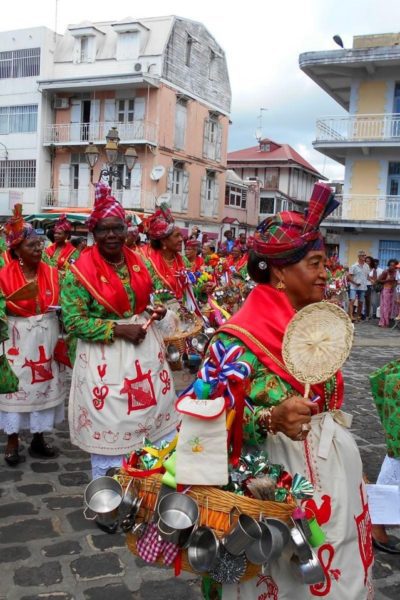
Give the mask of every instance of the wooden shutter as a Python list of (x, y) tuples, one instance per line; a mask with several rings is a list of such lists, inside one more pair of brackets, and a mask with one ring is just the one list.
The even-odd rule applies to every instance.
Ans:
[(183, 173), (183, 184), (182, 205), (182, 211), (187, 211), (188, 207), (189, 186), (189, 172), (185, 171)]

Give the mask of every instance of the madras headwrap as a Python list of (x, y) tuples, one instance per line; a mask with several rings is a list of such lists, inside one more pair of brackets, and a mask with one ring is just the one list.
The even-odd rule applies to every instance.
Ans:
[(200, 243), (197, 239), (193, 238), (190, 238), (186, 240), (185, 245), (186, 248), (190, 247), (194, 247), (198, 248), (200, 247)]
[(155, 213), (146, 219), (143, 223), (144, 232), (147, 233), (148, 237), (152, 240), (162, 239), (168, 237), (173, 231), (175, 227), (175, 223), (174, 218), (167, 204), (166, 203), (162, 203)]
[(266, 219), (260, 223), (255, 234), (253, 249), (258, 255), (265, 256), (270, 264), (278, 265), (293, 264), (299, 261), (312, 249), (319, 249), (323, 247), (323, 238), (319, 230), (319, 225), (340, 203), (336, 201), (329, 185), (317, 182), (314, 187), (308, 206), (304, 214), (294, 211), (284, 211)]
[(67, 216), (66, 214), (62, 214), (58, 219), (55, 224), (54, 229), (55, 232), (63, 232), (63, 231), (67, 232), (71, 232), (72, 230), (72, 226), (70, 222), (68, 221)]
[(13, 216), (5, 223), (4, 230), (6, 234), (6, 240), (8, 248), (11, 249), (17, 247), (24, 239), (37, 234), (31, 224), (25, 222), (22, 215), (22, 204), (18, 203), (13, 207)]
[(111, 217), (117, 217), (125, 221), (125, 211), (120, 203), (116, 199), (115, 197), (111, 196), (111, 188), (103, 183), (100, 182), (95, 185), (95, 200), (92, 212), (87, 222), (87, 226), (90, 232), (95, 228), (99, 220)]

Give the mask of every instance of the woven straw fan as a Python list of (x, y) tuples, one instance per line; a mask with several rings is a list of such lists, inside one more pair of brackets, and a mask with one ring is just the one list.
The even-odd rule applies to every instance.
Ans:
[(342, 366), (348, 357), (352, 346), (354, 327), (345, 311), (334, 304), (326, 302), (319, 302), (307, 306), (298, 312), (288, 325), (284, 336), (282, 353), (286, 368), (294, 378), (305, 385), (304, 397), (308, 399), (311, 385), (324, 382), (331, 378)]

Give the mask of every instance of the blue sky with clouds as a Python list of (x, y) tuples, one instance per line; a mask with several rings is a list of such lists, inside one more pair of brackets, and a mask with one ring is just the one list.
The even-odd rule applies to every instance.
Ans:
[(298, 55), (303, 52), (337, 48), (332, 39), (333, 34), (340, 34), (346, 47), (351, 47), (353, 35), (400, 31), (400, 0), (248, 0), (243, 3), (221, 0), (203, 0), (197, 3), (186, 0), (154, 0), (150, 3), (138, 3), (131, 0), (119, 0), (115, 3), (90, 0), (44, 0), (34, 3), (30, 0), (20, 0), (14, 3), (9, 2), (2, 16), (1, 31), (42, 25), (55, 29), (57, 7), (57, 32), (62, 33), (68, 24), (84, 21), (118, 20), (128, 16), (137, 18), (173, 14), (203, 22), (226, 52), (232, 89), (232, 123), (229, 139), (229, 149), (233, 150), (254, 145), (260, 107), (268, 108), (263, 113), (263, 135), (279, 142), (289, 143), (326, 176), (336, 179), (342, 175), (343, 168), (312, 149), (316, 119), (322, 116), (343, 114), (343, 110), (298, 68)]

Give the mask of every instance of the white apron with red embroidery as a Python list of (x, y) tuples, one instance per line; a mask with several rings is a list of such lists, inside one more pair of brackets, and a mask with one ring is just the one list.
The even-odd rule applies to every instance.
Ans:
[(0, 394), (0, 411), (21, 413), (37, 411), (52, 408), (64, 401), (66, 394), (66, 367), (57, 363), (53, 358), (53, 354), (59, 335), (59, 323), (55, 312), (25, 318), (8, 316), (9, 337), (4, 346), (7, 358), (14, 372), (19, 379), (19, 388), (17, 392), (9, 394)]
[[(78, 341), (70, 393), (69, 412), (71, 442), (89, 453), (108, 455), (122, 455), (143, 446), (144, 438), (154, 441), (158, 440), (172, 432), (177, 426), (178, 416), (174, 409), (174, 404), (176, 397), (171, 373), (165, 357), (165, 347), (156, 323), (148, 328), (146, 337), (138, 346), (118, 338), (111, 345)], [(128, 320), (122, 320), (117, 323), (144, 324), (148, 317), (141, 315), (135, 315)]]
[(313, 416), (311, 422), (312, 428), (305, 442), (296, 442), (281, 434), (269, 435), (267, 441), (268, 454), (272, 463), (282, 463), (290, 473), (301, 472), (315, 485), (315, 496), (304, 504), (315, 515), (318, 522), (326, 534), (325, 542), (315, 550), (325, 573), (325, 582), (311, 586), (303, 585), (295, 576), (290, 567), (289, 557), (285, 554), (267, 568), (265, 573), (243, 584), (223, 586), (222, 600), (308, 600), (314, 598), (326, 598), (330, 600), (374, 600), (372, 576), (373, 553), (371, 539), (371, 525), (362, 473), (362, 464), (358, 449), (351, 433), (345, 428), (351, 426), (346, 414), (341, 411), (334, 413), (324, 413)]

